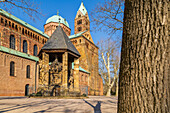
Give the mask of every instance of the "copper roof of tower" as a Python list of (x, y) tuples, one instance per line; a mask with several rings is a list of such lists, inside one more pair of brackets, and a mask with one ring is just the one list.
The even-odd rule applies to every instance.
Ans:
[(70, 51), (79, 56), (81, 55), (79, 53), (68, 37), (64, 31), (61, 26), (58, 26), (51, 36), (44, 45), (41, 49), (42, 50), (56, 50), (65, 49)]

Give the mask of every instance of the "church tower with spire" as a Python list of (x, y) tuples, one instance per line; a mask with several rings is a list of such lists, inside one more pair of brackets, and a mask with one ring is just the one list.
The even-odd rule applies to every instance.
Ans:
[(89, 30), (90, 32), (90, 25), (88, 13), (83, 3), (82, 1), (78, 11), (77, 12), (75, 19), (75, 27), (74, 31), (75, 29), (75, 34), (76, 34), (83, 31)]
[(88, 13), (83, 3), (82, 1), (81, 4), (77, 12), (74, 22), (74, 33), (76, 34), (84, 32), (87, 32), (83, 34), (88, 38), (86, 39), (89, 39), (93, 44), (93, 42), (90, 32), (90, 22), (89, 18)]
[[(94, 44), (90, 31), (90, 22), (89, 18), (88, 13), (82, 1), (81, 4), (77, 12), (74, 22), (74, 35), (69, 36), (69, 37), (71, 41), (74, 45), (80, 54), (81, 56), (79, 59), (79, 63), (80, 67), (81, 67), (91, 73), (88, 79), (88, 94), (93, 95), (103, 95), (103, 84), (101, 76), (99, 75), (98, 68), (98, 50), (99, 48)], [(83, 82), (80, 81), (80, 88), (83, 87)], [(80, 75), (80, 78), (83, 78), (83, 75)]]

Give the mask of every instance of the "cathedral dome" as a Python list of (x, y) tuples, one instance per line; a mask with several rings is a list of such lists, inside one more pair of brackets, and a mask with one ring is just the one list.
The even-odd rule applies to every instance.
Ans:
[(59, 23), (59, 22), (64, 24), (65, 25), (69, 28), (69, 25), (67, 21), (65, 20), (67, 19), (65, 19), (57, 14), (58, 15), (55, 15), (47, 19), (46, 24), (50, 23), (51, 22), (55, 22)]

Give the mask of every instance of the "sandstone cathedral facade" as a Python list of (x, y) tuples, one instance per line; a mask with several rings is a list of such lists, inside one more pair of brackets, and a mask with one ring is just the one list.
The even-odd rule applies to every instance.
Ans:
[(54, 96), (61, 95), (75, 95), (79, 94), (94, 95), (103, 95), (103, 81), (98, 71), (98, 47), (94, 43), (92, 37), (90, 33), (90, 23), (88, 13), (82, 1), (77, 13), (74, 22), (74, 34), (70, 36), (71, 30), (67, 21), (62, 17), (58, 14), (48, 18), (44, 26), (44, 32), (43, 32), (14, 16), (1, 9), (0, 10), (0, 75), (0, 96), (21, 96), (28, 95), (32, 93), (40, 92), (44, 95), (50, 95)]

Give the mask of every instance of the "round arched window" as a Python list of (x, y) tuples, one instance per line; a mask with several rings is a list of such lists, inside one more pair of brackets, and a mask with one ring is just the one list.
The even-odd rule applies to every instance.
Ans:
[(81, 31), (83, 29), (80, 27), (78, 27), (78, 31)]

